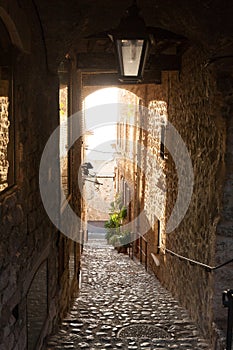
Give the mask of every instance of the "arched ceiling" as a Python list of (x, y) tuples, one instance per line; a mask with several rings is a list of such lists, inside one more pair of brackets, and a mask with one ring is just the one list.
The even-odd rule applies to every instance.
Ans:
[[(190, 41), (199, 45), (203, 45), (206, 49), (214, 52), (219, 49), (233, 42), (233, 23), (232, 19), (233, 11), (233, 0), (139, 0), (137, 2), (147, 26), (158, 27), (168, 30), (188, 38)], [(80, 39), (116, 27), (125, 10), (132, 4), (132, 1), (118, 0), (119, 1), (93, 0), (71, 0), (67, 1), (63, 0), (34, 0), (38, 11), (44, 33), (49, 59), (55, 61), (67, 52), (70, 48), (77, 49), (81, 43)]]
[(11, 40), (8, 32), (4, 24), (0, 18), (0, 30), (1, 34), (0, 39), (0, 43), (1, 53), (6, 52), (8, 51), (11, 44)]

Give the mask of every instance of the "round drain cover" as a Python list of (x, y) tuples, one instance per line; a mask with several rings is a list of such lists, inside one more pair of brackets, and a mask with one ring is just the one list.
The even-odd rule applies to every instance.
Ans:
[(143, 324), (139, 324), (137, 325), (133, 325), (127, 326), (121, 329), (118, 333), (117, 337), (120, 338), (157, 338), (161, 339), (170, 338), (170, 336), (168, 332), (161, 328), (153, 325)]

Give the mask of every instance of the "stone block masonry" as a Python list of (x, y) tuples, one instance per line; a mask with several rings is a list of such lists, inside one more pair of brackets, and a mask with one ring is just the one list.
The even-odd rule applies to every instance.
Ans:
[[(149, 267), (154, 271), (160, 280), (180, 301), (189, 311), (194, 320), (198, 322), (204, 334), (211, 338), (213, 343), (218, 342), (214, 322), (225, 335), (226, 327), (226, 310), (222, 307), (221, 294), (224, 289), (231, 288), (232, 274), (231, 265), (225, 267), (221, 270), (211, 273), (168, 254), (164, 254), (164, 248), (168, 248), (176, 253), (211, 266), (215, 266), (232, 258), (231, 220), (232, 206), (232, 193), (231, 188), (232, 168), (231, 163), (232, 145), (231, 130), (232, 82), (227, 65), (206, 65), (209, 56), (209, 52), (200, 47), (191, 46), (183, 55), (181, 72), (163, 72), (161, 85), (157, 86), (149, 85), (129, 89), (141, 97), (144, 105), (153, 109), (153, 103), (164, 102), (167, 106), (167, 119), (176, 129), (182, 138), (188, 150), (192, 163), (194, 175), (194, 189), (187, 213), (180, 224), (173, 232), (166, 234), (166, 226), (177, 198), (178, 188), (178, 180), (176, 166), (169, 152), (165, 149), (165, 158), (161, 159), (158, 138), (154, 137), (157, 132), (153, 126), (154, 120), (153, 113), (148, 115), (145, 126), (148, 131), (143, 142), (148, 151), (142, 162), (142, 170), (140, 174), (140, 186), (135, 182), (136, 191), (143, 191), (136, 196), (140, 203), (139, 207), (146, 209), (146, 220), (152, 223), (152, 227), (145, 236), (148, 242)], [(157, 167), (163, 171), (166, 191), (166, 202), (163, 208), (155, 188), (158, 184), (157, 178), (159, 173)], [(124, 176), (127, 181), (134, 181), (134, 168), (129, 166), (126, 171), (123, 164), (119, 164), (118, 177)], [(160, 218), (161, 242), (158, 241), (158, 226), (155, 215), (158, 210), (163, 214)], [(160, 262), (160, 267), (156, 266), (150, 254), (155, 254)], [(174, 152), (180, 153), (179, 144), (176, 143)], [(158, 242), (162, 245), (159, 256), (157, 254)], [(223, 80), (223, 75), (226, 79), (227, 90)], [(187, 160), (180, 158), (184, 165)]]
[[(217, 76), (216, 67), (205, 67), (204, 62), (207, 62), (208, 52), (196, 47), (191, 47), (183, 57), (181, 76), (171, 73), (167, 74), (169, 94), (168, 107), (169, 120), (176, 128), (182, 137), (188, 149), (192, 161), (194, 174), (194, 189), (188, 211), (182, 222), (175, 231), (167, 235), (166, 242), (166, 247), (180, 254), (211, 266), (226, 261), (228, 256), (232, 256), (232, 244), (229, 245), (221, 257), (216, 254), (216, 243), (224, 242), (224, 237), (218, 237), (217, 226), (225, 215), (226, 210), (223, 206), (222, 190), (228, 175), (223, 175), (230, 172), (225, 168), (226, 153), (229, 146), (226, 143), (226, 120), (222, 112), (222, 104), (227, 102), (222, 100), (222, 92), (218, 90), (216, 76)], [(190, 311), (192, 316), (198, 321), (204, 333), (209, 335), (215, 343), (215, 337), (212, 322), (216, 320), (220, 329), (222, 325), (216, 319), (216, 315), (213, 314), (213, 308), (218, 310), (218, 316), (226, 325), (226, 315), (221, 302), (221, 294), (224, 289), (230, 287), (230, 283), (218, 283), (219, 274), (215, 272), (211, 274), (194, 265), (189, 265), (184, 261), (180, 261), (176, 258), (168, 255), (161, 269), (161, 279), (164, 283)], [(176, 170), (170, 156), (167, 163), (167, 183), (168, 193), (166, 214), (168, 220), (177, 197), (173, 195), (173, 189), (177, 190)], [(225, 282), (232, 280), (232, 274), (227, 266), (219, 273), (225, 275)], [(214, 287), (214, 283), (218, 284), (218, 293)], [(169, 273), (165, 273), (164, 266)], [(175, 277), (179, 275), (179, 280)]]
[(10, 123), (8, 119), (8, 108), (9, 104), (8, 97), (6, 97), (2, 96), (1, 98), (0, 96), (0, 128), (1, 136), (0, 157), (1, 157), (0, 164), (0, 191), (2, 191), (8, 186), (7, 181), (7, 177), (9, 164), (7, 156), (7, 147), (9, 140), (9, 127)]
[[(12, 42), (7, 62), (13, 70), (13, 99), (9, 101), (12, 106), (14, 135), (8, 135), (9, 143), (14, 151), (14, 181), (0, 193), (0, 217), (1, 221), (0, 232), (0, 348), (6, 350), (40, 349), (45, 337), (54, 327), (60, 318), (67, 310), (71, 295), (77, 288), (76, 270), (73, 276), (73, 283), (69, 283), (69, 267), (70, 243), (66, 239), (62, 247), (57, 230), (50, 221), (45, 211), (41, 200), (39, 186), (39, 169), (41, 156), (48, 138), (58, 124), (58, 90), (59, 84), (57, 75), (48, 71), (41, 29), (34, 7), (28, 6), (23, 12), (16, 1), (8, 1), (4, 9), (2, 3), (0, 16), (4, 10), (14, 24), (17, 31), (17, 24), (24, 22), (24, 27), (20, 26), (18, 35), (24, 29), (31, 47), (24, 48), (14, 47)], [(1, 96), (0, 116), (2, 129), (3, 112), (6, 125), (6, 105)], [(37, 310), (39, 303), (44, 311), (40, 319)], [(77, 206), (76, 211), (80, 213), (80, 206), (75, 202), (73, 207)], [(30, 300), (38, 304), (33, 310)], [(59, 188), (55, 196), (52, 200), (57, 200), (59, 195)], [(0, 67), (5, 64), (0, 57)], [(14, 38), (15, 33), (8, 33), (10, 37)], [(79, 258), (79, 245), (77, 251), (77, 261)], [(21, 42), (27, 40), (26, 35)]]

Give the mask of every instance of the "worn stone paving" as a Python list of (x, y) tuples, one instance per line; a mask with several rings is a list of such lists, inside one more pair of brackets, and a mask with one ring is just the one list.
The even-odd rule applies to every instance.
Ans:
[(167, 290), (162, 287), (154, 275), (145, 272), (144, 267), (124, 254), (119, 254), (109, 246), (100, 246), (94, 244), (85, 247), (82, 263), (82, 283), (79, 295), (74, 301), (71, 311), (63, 321), (58, 333), (50, 337), (47, 344), (47, 350), (58, 349), (142, 349), (146, 350), (153, 349), (202, 350), (211, 348), (206, 340), (202, 338), (196, 326), (190, 319), (186, 310), (180, 307)]

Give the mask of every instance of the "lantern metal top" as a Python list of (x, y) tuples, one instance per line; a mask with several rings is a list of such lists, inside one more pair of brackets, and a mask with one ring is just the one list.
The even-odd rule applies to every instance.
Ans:
[(127, 10), (125, 14), (120, 21), (118, 27), (114, 29), (108, 34), (111, 39), (114, 43), (117, 57), (118, 61), (119, 71), (120, 74), (119, 79), (122, 82), (133, 83), (137, 83), (142, 81), (143, 72), (145, 67), (149, 45), (149, 39), (150, 39), (145, 23), (144, 19), (139, 15), (139, 9), (135, 1)]
[(119, 24), (116, 28), (111, 31), (110, 35), (111, 35), (116, 39), (124, 37), (126, 37), (129, 39), (149, 39), (149, 37), (144, 19), (139, 15), (140, 11), (135, 1), (126, 11), (124, 15), (121, 19)]

